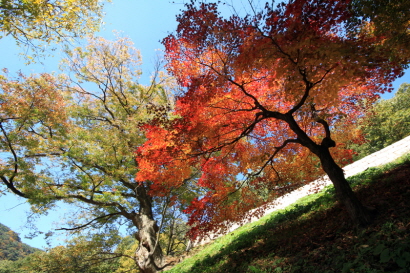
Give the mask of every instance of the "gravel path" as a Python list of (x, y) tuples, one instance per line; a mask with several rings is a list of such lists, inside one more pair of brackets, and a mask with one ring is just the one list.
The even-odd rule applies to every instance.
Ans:
[[(410, 136), (409, 136), (379, 151), (365, 157), (343, 168), (346, 178), (362, 172), (371, 167), (374, 167), (386, 164), (393, 161), (407, 153), (410, 153)], [(303, 197), (317, 192), (326, 186), (331, 184), (331, 182), (327, 176), (325, 176), (308, 184), (277, 199), (273, 202), (267, 205), (267, 208), (260, 217), (254, 217), (245, 223), (253, 222), (268, 214), (272, 213), (272, 212), (286, 207)], [(223, 235), (213, 235), (211, 234), (199, 242), (195, 242), (194, 245), (201, 245)], [(233, 223), (227, 233), (231, 232), (239, 228), (242, 224)]]

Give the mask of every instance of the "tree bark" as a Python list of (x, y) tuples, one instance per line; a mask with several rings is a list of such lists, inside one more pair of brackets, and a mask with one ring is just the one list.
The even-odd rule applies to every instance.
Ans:
[(174, 226), (175, 220), (172, 218), (171, 222), (169, 235), (169, 239), (166, 252), (166, 255), (170, 255), (171, 251), (172, 251), (173, 243), (174, 230)]
[(162, 265), (162, 261), (163, 257), (161, 248), (157, 242), (157, 233), (159, 230), (155, 220), (151, 219), (146, 215), (136, 215), (136, 220), (138, 223), (138, 231), (135, 235), (136, 239), (139, 241), (139, 245), (136, 251), (136, 261), (141, 271), (145, 273), (154, 273), (160, 270)]
[(139, 243), (138, 249), (136, 251), (136, 261), (141, 272), (146, 273), (155, 273), (162, 269), (163, 257), (161, 247), (157, 241), (159, 229), (155, 219), (153, 218), (152, 205), (152, 198), (148, 194), (144, 186), (140, 185), (136, 190), (138, 200), (140, 201), (139, 213), (134, 213), (132, 221), (138, 229), (135, 236)]
[[(330, 153), (329, 148), (336, 146), (336, 143), (332, 140), (329, 126), (326, 121), (316, 116), (316, 122), (322, 124), (324, 128), (326, 136), (323, 139), (320, 145), (315, 143), (300, 127), (295, 120), (291, 113), (289, 113), (278, 117), (279, 118), (287, 122), (291, 129), (296, 133), (298, 142), (302, 145), (306, 147), (312, 152), (319, 157), (323, 169), (335, 187), (336, 197), (346, 208), (349, 215), (353, 222), (360, 225), (365, 226), (372, 222), (374, 215), (374, 211), (371, 210), (362, 205), (350, 186), (347, 181), (344, 174), (343, 169), (338, 166)], [(317, 114), (316, 113), (313, 105), (313, 115)]]
[(372, 221), (374, 216), (372, 211), (366, 207), (362, 205), (350, 186), (346, 179), (344, 175), (343, 169), (338, 166), (333, 159), (329, 151), (329, 148), (322, 145), (320, 147), (320, 152), (317, 154), (321, 161), (322, 167), (335, 187), (336, 197), (345, 207), (350, 217), (355, 223), (363, 226), (368, 225)]

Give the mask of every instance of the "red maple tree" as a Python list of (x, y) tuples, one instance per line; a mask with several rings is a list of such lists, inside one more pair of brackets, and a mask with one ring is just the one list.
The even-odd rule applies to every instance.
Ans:
[[(334, 184), (337, 198), (346, 208), (354, 222), (365, 225), (372, 220), (372, 212), (357, 199), (338, 164), (351, 158), (352, 151), (346, 150), (342, 144), (337, 144), (334, 135), (341, 139), (351, 132), (340, 131), (336, 125), (342, 120), (353, 123), (368, 105), (378, 98), (378, 93), (390, 91), (389, 84), (401, 74), (406, 60), (397, 58), (392, 62), (379, 37), (372, 34), (370, 25), (352, 35), (346, 32), (345, 22), (353, 16), (349, 11), (349, 1), (296, 0), (273, 9), (267, 5), (261, 12), (243, 17), (235, 15), (225, 20), (218, 11), (218, 5), (210, 3), (187, 4), (186, 9), (177, 19), (179, 23), (177, 31), (164, 39), (169, 70), (184, 88), (176, 102), (175, 119), (167, 124), (146, 125), (148, 141), (139, 149), (137, 159), (141, 170), (136, 177), (139, 181), (153, 180), (152, 193), (157, 194), (179, 186), (196, 169), (201, 175), (197, 184), (207, 189), (207, 193), (193, 200), (188, 210), (194, 235), (214, 229), (223, 229), (226, 224), (225, 220), (240, 220), (245, 213), (254, 207), (270, 200), (285, 188), (294, 188), (318, 175), (313, 166), (319, 165)], [(270, 197), (260, 198), (264, 189)]]

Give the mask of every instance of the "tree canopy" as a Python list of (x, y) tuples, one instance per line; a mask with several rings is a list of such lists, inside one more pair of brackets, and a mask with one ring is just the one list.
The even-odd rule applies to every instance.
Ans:
[[(399, 49), (402, 54), (409, 54), (408, 50), (410, 43), (410, 5), (409, 1), (403, 0), (388, 1), (378, 0), (352, 0), (350, 4), (350, 9), (354, 15), (348, 21), (347, 28), (351, 33), (355, 34), (358, 32), (365, 31), (381, 38), (383, 46), (393, 51)], [(391, 55), (393, 59), (396, 53)]]
[(79, 212), (64, 229), (73, 231), (89, 227), (97, 230), (116, 229), (118, 224), (128, 224), (132, 232), (137, 231), (136, 237), (140, 242), (137, 256), (141, 270), (148, 270), (156, 264), (161, 267), (161, 249), (158, 240), (162, 217), (168, 209), (173, 193), (154, 198), (148, 194), (150, 182), (138, 183), (134, 178), (138, 169), (135, 163), (134, 151), (146, 140), (139, 126), (154, 118), (159, 120), (167, 119), (167, 111), (172, 105), (173, 80), (158, 71), (154, 76), (150, 85), (146, 86), (137, 83), (141, 73), (139, 67), (141, 60), (138, 52), (127, 38), (120, 38), (114, 43), (98, 37), (93, 37), (85, 48), (80, 47), (67, 51), (67, 57), (62, 64), (67, 75), (44, 74), (27, 76), (20, 74), (16, 79), (4, 74), (1, 79), (0, 85), (1, 117), (0, 122), (1, 138), (0, 147), (4, 155), (0, 172), (2, 185), (22, 197), (27, 198), (35, 212), (42, 212), (53, 207), (59, 201), (75, 204)]
[(33, 0), (24, 1), (20, 0), (8, 0), (0, 2), (0, 38), (6, 36), (10, 36), (14, 38), (18, 45), (28, 45), (35, 49), (43, 50), (42, 46), (66, 40), (68, 38), (77, 38), (84, 37), (98, 30), (101, 25), (103, 2), (98, 0), (85, 0), (63, 1), (55, 0), (49, 1), (41, 0), (37, 1)]
[(176, 99), (175, 115), (179, 117), (170, 125), (146, 127), (148, 140), (140, 150), (138, 161), (143, 168), (136, 178), (143, 180), (148, 178), (154, 182), (153, 188), (158, 191), (179, 186), (189, 172), (187, 165), (196, 165), (201, 174), (198, 185), (207, 190), (206, 194), (195, 199), (186, 211), (190, 216), (193, 234), (202, 234), (210, 230), (223, 230), (229, 220), (242, 220), (245, 212), (264, 202), (258, 190), (265, 187), (273, 198), (292, 182), (298, 185), (309, 181), (312, 166), (320, 166), (334, 183), (338, 199), (344, 204), (353, 220), (358, 223), (365, 224), (371, 221), (372, 213), (360, 203), (345, 180), (342, 169), (334, 162), (347, 157), (351, 157), (352, 151), (344, 148), (343, 142), (335, 143), (335, 136), (344, 134), (334, 125), (343, 118), (352, 122), (382, 93), (391, 90), (389, 84), (401, 74), (409, 61), (409, 55), (396, 55), (393, 62), (387, 50), (381, 50), (382, 39), (363, 30), (352, 35), (345, 35), (347, 23), (354, 15), (350, 10), (349, 1), (334, 1), (298, 0), (280, 4), (275, 8), (268, 5), (262, 10), (243, 17), (235, 15), (225, 19), (218, 11), (218, 3), (190, 3), (177, 19), (179, 23), (177, 31), (164, 39), (169, 71), (185, 89)]
[(380, 150), (404, 138), (410, 134), (410, 84), (404, 82), (391, 99), (377, 101), (369, 110), (363, 118), (359, 119), (358, 126), (363, 133), (363, 140), (358, 144), (353, 144), (351, 147), (359, 153), (359, 157), (363, 157), (367, 155)]

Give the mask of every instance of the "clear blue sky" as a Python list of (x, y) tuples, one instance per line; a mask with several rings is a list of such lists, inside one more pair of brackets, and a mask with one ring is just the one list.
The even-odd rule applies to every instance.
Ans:
[[(176, 24), (175, 17), (183, 7), (182, 1), (176, 4), (166, 0), (113, 0), (113, 3), (106, 4), (106, 15), (104, 19), (105, 23), (104, 30), (98, 34), (106, 38), (111, 39), (115, 38), (112, 31), (117, 30), (122, 31), (122, 34), (131, 38), (135, 45), (141, 52), (144, 64), (142, 68), (144, 73), (141, 78), (142, 83), (148, 83), (150, 74), (154, 67), (154, 62), (157, 50), (163, 48), (160, 42), (167, 34), (175, 30)], [(22, 200), (10, 194), (4, 196), (0, 196), (0, 223), (6, 225), (19, 233), (22, 238), (23, 242), (38, 248), (45, 248), (47, 245), (43, 235), (39, 236), (31, 240), (23, 238), (31, 232), (27, 227), (27, 217), (29, 209), (28, 205)], [(0, 49), (3, 54), (0, 60), (0, 69), (4, 68), (8, 68), (10, 73), (13, 74), (20, 70), (24, 73), (36, 73), (58, 71), (59, 55), (57, 51), (54, 58), (48, 58), (41, 64), (36, 64), (28, 66), (24, 65), (25, 61), (17, 54), (21, 53), (21, 49), (17, 48), (13, 40), (4, 38), (0, 40)], [(69, 211), (68, 207), (64, 206), (49, 214), (49, 215), (38, 218), (34, 223), (40, 231), (44, 232), (60, 227), (64, 218), (63, 214)], [(405, 76), (397, 80), (394, 84), (395, 91), (402, 82), (410, 82), (410, 71)], [(51, 241), (51, 247), (63, 242), (58, 240), (58, 236)], [(383, 98), (389, 98), (393, 94), (386, 94)], [(63, 234), (59, 238), (64, 239)]]

